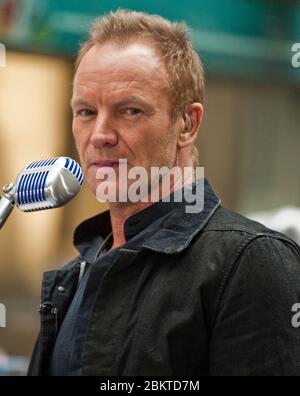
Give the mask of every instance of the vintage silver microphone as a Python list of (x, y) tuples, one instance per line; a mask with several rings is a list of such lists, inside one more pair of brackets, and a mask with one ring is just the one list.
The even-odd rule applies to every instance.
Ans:
[(76, 161), (68, 157), (58, 157), (50, 159), (32, 162), (23, 169), (18, 176), (15, 183), (6, 184), (3, 188), (4, 196), (0, 198), (0, 230), (16, 205), (22, 211), (28, 212), (48, 209), (62, 206), (69, 202), (80, 190), (83, 182), (84, 176), (81, 168)]

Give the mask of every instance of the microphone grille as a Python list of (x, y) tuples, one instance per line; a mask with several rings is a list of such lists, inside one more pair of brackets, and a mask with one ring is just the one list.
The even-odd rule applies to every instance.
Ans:
[(45, 191), (45, 187), (46, 181), (49, 171), (41, 171), (33, 173), (23, 174), (18, 184), (17, 193), (17, 204), (19, 205), (32, 204), (40, 202), (46, 201)]
[[(80, 167), (77, 163), (77, 162), (72, 159), (68, 157), (65, 157), (65, 163), (64, 167), (74, 175), (78, 182), (82, 185), (84, 177), (84, 175)], [(62, 157), (58, 157), (54, 158), (51, 158), (46, 160), (36, 161), (31, 163), (27, 165), (26, 169), (30, 169), (41, 168), (54, 165), (57, 160)]]
[[(39, 171), (35, 171), (31, 173), (23, 174), (18, 184), (17, 193), (17, 205), (23, 205), (40, 203), (42, 202), (46, 202), (45, 189), (46, 180), (49, 173), (49, 170)], [(56, 157), (45, 160), (41, 160), (32, 162), (28, 164), (25, 168), (27, 170), (35, 170), (38, 168), (42, 168), (53, 165), (59, 157)], [(48, 209), (52, 207), (52, 206), (48, 204), (32, 210), (39, 210)], [(31, 211), (30, 209), (25, 211)]]
[(77, 163), (77, 162), (72, 159), (68, 157), (66, 157), (66, 161), (64, 167), (73, 174), (79, 183), (81, 185), (82, 185), (84, 177), (84, 175), (82, 171), (80, 166)]
[(27, 169), (32, 169), (42, 167), (53, 165), (56, 162), (59, 157), (54, 157), (56, 158), (52, 158), (45, 160), (35, 161), (28, 164), (26, 168)]

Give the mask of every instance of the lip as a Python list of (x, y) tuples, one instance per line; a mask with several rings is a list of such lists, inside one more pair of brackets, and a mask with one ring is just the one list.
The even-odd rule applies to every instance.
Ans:
[(111, 160), (107, 160), (103, 161), (93, 161), (95, 162), (91, 163), (91, 166), (94, 166), (98, 168), (107, 167), (115, 168), (119, 166), (119, 161)]

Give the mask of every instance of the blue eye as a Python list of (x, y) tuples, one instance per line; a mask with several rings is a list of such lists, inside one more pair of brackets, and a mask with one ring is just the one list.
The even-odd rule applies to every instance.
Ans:
[(137, 108), (129, 108), (125, 110), (125, 113), (128, 115), (136, 115), (141, 113), (141, 110)]
[(95, 112), (91, 110), (87, 109), (84, 109), (80, 110), (76, 113), (80, 116), (85, 117), (89, 117), (95, 114)]

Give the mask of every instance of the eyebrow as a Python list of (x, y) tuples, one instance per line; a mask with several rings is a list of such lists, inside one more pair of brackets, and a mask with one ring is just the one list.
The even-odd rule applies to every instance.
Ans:
[[(135, 95), (130, 95), (132, 96), (127, 96), (119, 100), (114, 104), (120, 106), (120, 105), (124, 105), (128, 103), (133, 103), (142, 104), (148, 107), (151, 107), (151, 104), (146, 100), (145, 99)], [(85, 99), (78, 97), (80, 98), (76, 98), (72, 97), (70, 103), (70, 105), (72, 108), (78, 105), (91, 106)]]
[(123, 98), (122, 98), (115, 103), (120, 106), (120, 105), (124, 105), (128, 103), (133, 103), (142, 104), (149, 107), (151, 105), (147, 100), (143, 98), (138, 96), (133, 95), (131, 96), (127, 96)]
[(77, 105), (81, 105), (90, 106), (90, 105), (87, 101), (82, 98), (76, 98), (72, 97), (70, 103), (70, 105), (72, 108)]

